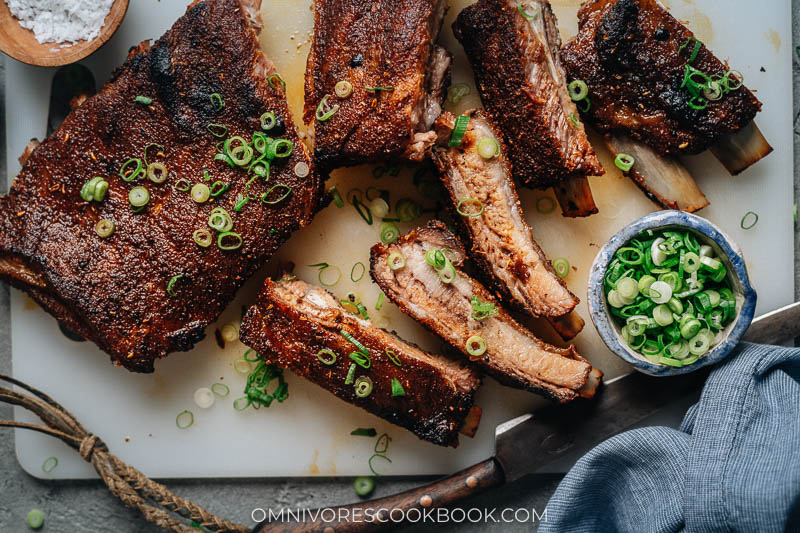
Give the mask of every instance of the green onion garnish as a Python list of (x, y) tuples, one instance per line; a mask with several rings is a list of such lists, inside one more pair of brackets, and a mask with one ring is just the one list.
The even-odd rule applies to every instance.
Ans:
[(742, 218), (740, 223), (740, 227), (745, 230), (751, 229), (757, 224), (759, 219), (759, 215), (752, 211), (748, 211)]
[(635, 162), (635, 158), (629, 154), (623, 153), (619, 153), (616, 157), (614, 162), (617, 167), (624, 172), (627, 172), (631, 169)]
[(496, 139), (487, 136), (480, 139), (477, 145), (477, 149), (478, 153), (482, 158), (487, 159), (492, 159), (500, 154), (500, 146)]
[(191, 196), (194, 202), (199, 203), (204, 203), (209, 199), (210, 195), (210, 190), (208, 186), (203, 183), (198, 183), (193, 186), (191, 190)]
[[(314, 264), (308, 266), (312, 268), (319, 268), (318, 275), (318, 281), (324, 286), (328, 287), (336, 285), (340, 280), (342, 275), (341, 270), (336, 266), (324, 262), (320, 263)], [(329, 276), (327, 279), (323, 279), (323, 275), (326, 270), (330, 270), (331, 272), (335, 272), (335, 279), (331, 279)]]
[(176, 296), (177, 293), (174, 291), (174, 287), (178, 280), (182, 278), (184, 274), (180, 274), (173, 276), (169, 281), (166, 290), (167, 294), (172, 297)]
[(192, 412), (188, 410), (184, 410), (176, 416), (176, 426), (180, 429), (186, 429), (192, 426), (194, 422), (194, 416)]
[(275, 139), (267, 148), (267, 157), (271, 159), (276, 158), (287, 158), (292, 154), (294, 146), (293, 142), (286, 139)]
[(578, 120), (575, 116), (574, 113), (570, 113), (569, 118), (570, 121), (573, 126), (577, 127), (579, 123), (578, 124)]
[(210, 193), (210, 196), (215, 198), (218, 197), (228, 190), (230, 185), (228, 183), (218, 180), (211, 185), (209, 193)]
[(230, 231), (219, 233), (217, 240), (217, 244), (219, 249), (224, 251), (235, 250), (241, 247), (243, 240), (241, 236), (237, 233)]
[(95, 201), (99, 202), (103, 200), (110, 184), (101, 177), (94, 177), (86, 182), (81, 188), (80, 195), (83, 200), (88, 202)]
[[(274, 205), (279, 203), (283, 200), (287, 198), (292, 192), (292, 187), (284, 184), (277, 184), (274, 185), (264, 193), (262, 194), (261, 199), (262, 202), (269, 205)], [(271, 200), (267, 200), (273, 190), (277, 189), (280, 193), (280, 191), (285, 191), (276, 198)]]
[(390, 269), (394, 271), (405, 267), (406, 263), (406, 259), (402, 253), (396, 252), (392, 252), (387, 259), (387, 263)]
[(168, 172), (167, 167), (162, 163), (158, 162), (154, 162), (147, 165), (147, 176), (150, 181), (154, 183), (159, 184), (165, 182), (168, 176)]
[[(272, 129), (277, 123), (276, 115), (272, 112), (266, 112), (261, 115), (260, 120), (260, 125), (263, 130), (267, 131)], [(265, 150), (260, 150), (258, 151), (262, 152)], [(264, 137), (259, 137), (262, 139)]]
[(465, 347), (468, 354), (472, 357), (479, 357), (485, 353), (487, 349), (487, 344), (484, 338), (476, 335), (475, 335), (468, 338)]
[(371, 472), (377, 477), (382, 477), (380, 476), (382, 475), (375, 471), (375, 470), (372, 463), (373, 459), (378, 458), (384, 459), (390, 463), (392, 462), (389, 458), (384, 455), (377, 453), (370, 457), (370, 458), (368, 462)]
[(223, 233), (229, 231), (233, 228), (233, 222), (231, 216), (224, 208), (217, 207), (211, 210), (208, 222), (209, 227), (219, 232)]
[(356, 363), (351, 363), (350, 367), (349, 367), (345, 382), (346, 385), (353, 384), (354, 382), (355, 374), (357, 367)]
[(576, 102), (576, 105), (580, 111), (586, 113), (590, 110), (591, 106), (591, 104), (590, 99), (587, 97), (582, 100)]
[(345, 330), (340, 330), (340, 333), (351, 343), (359, 349), (359, 351), (366, 355), (369, 353), (366, 347)]
[(57, 458), (53, 456), (51, 456), (44, 461), (41, 468), (43, 472), (48, 473), (52, 471), (57, 467), (59, 462)]
[(354, 198), (352, 203), (354, 207), (359, 215), (368, 225), (372, 225), (373, 221), (372, 213), (369, 207), (361, 202), (358, 198)]
[(238, 327), (236, 323), (231, 322), (223, 325), (220, 329), (220, 335), (225, 342), (234, 342), (239, 339), (239, 332)]
[(131, 206), (136, 207), (141, 207), (146, 206), (150, 199), (149, 191), (144, 187), (140, 186), (136, 186), (131, 189), (128, 196), (129, 202)]
[(362, 302), (359, 302), (355, 304), (357, 311), (362, 317), (365, 320), (369, 320), (369, 316), (366, 308), (363, 304)]
[(462, 99), (466, 95), (470, 94), (471, 90), (469, 86), (465, 83), (457, 83), (450, 86), (448, 90), (448, 100), (451, 104), (455, 105), (459, 103)]
[(392, 378), (391, 383), (392, 395), (393, 397), (402, 396), (406, 395), (405, 391), (402, 385), (396, 378)]
[(374, 87), (365, 87), (365, 90), (371, 92), (378, 92), (385, 91), (389, 92), (394, 91), (394, 86), (376, 86)]
[(321, 122), (326, 121), (334, 115), (340, 108), (339, 104), (329, 105), (328, 100), (330, 97), (330, 95), (326, 94), (319, 103), (315, 115), (316, 119)]
[[(39, 529), (43, 526), (44, 522), (44, 515), (42, 511), (38, 509), (33, 509), (29, 511), (26, 517), (26, 524), (32, 529)], [(359, 478), (362, 479), (367, 479), (371, 481), (371, 478)], [(370, 489), (365, 495), (370, 493)], [(358, 488), (356, 488), (357, 494), (358, 492)], [(374, 480), (373, 483), (373, 489), (374, 487)]]
[(146, 96), (142, 96), (140, 95), (135, 97), (135, 103), (137, 103), (145, 105), (149, 105), (153, 102), (152, 98)]
[(381, 225), (381, 230), (380, 234), (381, 242), (385, 244), (390, 244), (395, 242), (398, 240), (400, 233), (399, 227), (392, 222), (383, 222)]
[(184, 178), (179, 178), (172, 187), (181, 192), (188, 192), (191, 188), (191, 183), (188, 179)]
[(277, 89), (277, 86), (273, 84), (273, 79), (277, 79), (280, 83), (284, 92), (286, 91), (286, 84), (279, 74), (275, 73), (268, 77), (268, 83), (272, 89)]
[(394, 364), (399, 367), (402, 367), (402, 363), (400, 359), (399, 358), (398, 354), (391, 350), (385, 350), (386, 357)]
[(547, 214), (551, 213), (555, 210), (556, 206), (555, 202), (550, 196), (545, 196), (538, 199), (536, 203), (536, 207), (537, 211), (541, 214)]
[(143, 157), (144, 165), (147, 166), (149, 165), (147, 154), (148, 156), (148, 151), (151, 147), (155, 147), (158, 150), (156, 154), (158, 156), (164, 157), (165, 146), (157, 143), (150, 143), (146, 145), (143, 151)]
[(470, 299), (472, 309), (471, 318), (477, 321), (480, 321), (495, 315), (499, 313), (494, 303), (490, 302), (480, 302), (480, 301), (477, 295), (472, 295)]
[(229, 395), (230, 391), (229, 387), (222, 383), (214, 383), (210, 388), (213, 393), (217, 396), (221, 398), (227, 397)]
[(350, 277), (352, 282), (359, 282), (363, 277), (366, 271), (365, 265), (361, 262), (356, 262), (351, 269)]
[(251, 400), (246, 396), (237, 398), (233, 403), (233, 406), (236, 411), (242, 411), (251, 405)]
[(398, 221), (405, 222), (410, 222), (422, 215), (423, 209), (420, 204), (408, 198), (402, 198), (395, 204), (395, 211)]
[(375, 307), (375, 309), (379, 311), (381, 309), (385, 299), (385, 294), (381, 291), (377, 300)]
[(222, 98), (220, 94), (215, 92), (210, 95), (210, 100), (213, 106), (216, 111), (221, 111), (224, 107), (224, 103)]
[(456, 118), (454, 129), (452, 130), (448, 145), (450, 147), (456, 147), (460, 145), (467, 130), (470, 119), (469, 115), (461, 115)]
[[(242, 410), (252, 405), (257, 409), (261, 407), (269, 407), (274, 399), (281, 403), (288, 397), (288, 385), (285, 381), (282, 370), (275, 365), (269, 364), (262, 360), (259, 360), (254, 370), (248, 375), (245, 390), (245, 396), (234, 402), (234, 407), (238, 410)], [(269, 385), (277, 379), (277, 384), (272, 392), (268, 392)], [(244, 403), (244, 399), (249, 400)], [(239, 402), (238, 407), (236, 402)]]
[[(468, 197), (460, 199), (457, 204), (456, 209), (459, 215), (466, 217), (473, 218), (479, 217), (485, 210), (485, 206), (482, 201), (476, 198)], [(461, 207), (465, 205), (468, 206), (472, 206), (474, 208), (466, 210)]]
[(559, 257), (552, 261), (552, 265), (558, 276), (562, 278), (562, 279), (566, 278), (569, 273), (570, 269), (570, 265), (568, 261), (564, 258)]
[(538, 13), (538, 7), (534, 5), (534, 9), (533, 13), (528, 13), (525, 9), (525, 7), (523, 3), (518, 3), (517, 8), (518, 12), (525, 18), (527, 19), (531, 19), (535, 18)]
[(251, 370), (252, 366), (252, 362), (248, 360), (244, 357), (240, 357), (233, 361), (233, 366), (237, 373), (244, 374), (248, 374)]
[(338, 98), (346, 98), (352, 94), (353, 88), (352, 84), (346, 80), (342, 80), (337, 82), (334, 88), (334, 92)]
[(350, 352), (349, 356), (355, 363), (363, 368), (368, 369), (371, 367), (371, 360), (368, 355), (364, 352), (359, 351), (357, 352)]
[(109, 219), (102, 219), (96, 224), (95, 229), (98, 236), (102, 238), (106, 238), (110, 236), (114, 233), (115, 229), (115, 225), (113, 221)]
[(373, 382), (369, 377), (365, 376), (361, 376), (354, 381), (354, 387), (355, 395), (360, 398), (364, 398), (368, 396), (372, 392), (373, 388)]
[(687, 61), (687, 63), (692, 63), (696, 58), (702, 45), (702, 42), (698, 40), (692, 35), (684, 44), (680, 46), (678, 50), (678, 54), (680, 54), (684, 48), (690, 45), (690, 43), (694, 43), (691, 55)]
[(584, 81), (580, 80), (574, 80), (568, 84), (568, 89), (569, 95), (572, 100), (576, 102), (585, 99), (588, 95), (588, 86)]
[(329, 366), (335, 364), (337, 357), (335, 353), (331, 350), (326, 348), (318, 351), (316, 356), (319, 361), (325, 365)]
[[(143, 167), (142, 160), (137, 158), (130, 158), (120, 167), (119, 174), (123, 181), (130, 182), (137, 178), (139, 174), (143, 172)], [(131, 164), (135, 164), (137, 166), (131, 171), (126, 171)]]
[(383, 433), (377, 438), (376, 443), (374, 447), (374, 452), (377, 454), (385, 454), (388, 450), (389, 445), (391, 440), (387, 433)]
[(344, 203), (340, 194), (337, 188), (334, 185), (329, 191), (329, 192), (332, 196), (333, 201), (337, 208), (341, 208), (344, 207)]
[(226, 136), (228, 132), (228, 129), (226, 125), (216, 123), (209, 123), (207, 126), (207, 130), (213, 135), (218, 138), (222, 138)]
[(378, 434), (374, 428), (358, 428), (352, 431), (351, 431), (350, 435), (355, 436), (374, 437)]

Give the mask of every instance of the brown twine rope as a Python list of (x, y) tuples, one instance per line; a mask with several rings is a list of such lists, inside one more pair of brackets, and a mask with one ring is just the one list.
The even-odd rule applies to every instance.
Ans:
[(0, 426), (29, 429), (56, 437), (78, 451), (83, 459), (92, 464), (111, 492), (127, 506), (139, 510), (145, 519), (167, 531), (178, 533), (198, 532), (196, 528), (175, 517), (172, 513), (214, 532), (225, 533), (248, 533), (250, 528), (227, 521), (176, 495), (162, 485), (151, 480), (110, 453), (105, 443), (98, 437), (88, 432), (72, 414), (50, 397), (30, 386), (4, 374), (0, 374), (0, 379), (28, 391), (32, 396), (0, 386), (0, 402), (21, 406), (37, 415), (47, 426), (43, 426), (8, 420), (0, 420)]

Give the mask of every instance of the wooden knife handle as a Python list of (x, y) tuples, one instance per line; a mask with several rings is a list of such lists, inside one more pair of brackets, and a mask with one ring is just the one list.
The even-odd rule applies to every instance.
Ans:
[[(253, 533), (352, 533), (384, 531), (403, 525), (403, 519), (423, 523), (423, 514), (433, 509), (431, 516), (436, 517), (436, 508), (445, 507), (466, 498), (503, 484), (505, 480), (503, 472), (498, 462), (493, 457), (483, 462), (448, 477), (418, 488), (384, 498), (321, 510), (316, 519), (303, 522), (288, 521), (287, 516), (271, 523), (263, 521), (253, 529)], [(307, 513), (307, 517), (317, 511)]]

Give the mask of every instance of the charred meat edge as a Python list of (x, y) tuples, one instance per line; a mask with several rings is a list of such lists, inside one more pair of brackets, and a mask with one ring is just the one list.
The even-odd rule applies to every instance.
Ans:
[[(387, 245), (378, 242), (371, 250), (371, 275), (389, 299), (403, 311), (468, 356), (465, 344), (470, 336), (479, 335), (487, 341), (487, 350), (484, 355), (471, 361), (485, 372), (506, 385), (539, 393), (560, 402), (567, 402), (580, 395), (589, 397), (593, 395), (595, 387), (589, 378), (593, 371), (589, 362), (578, 354), (574, 347), (560, 348), (545, 343), (524, 328), (503, 310), (487, 289), (457, 268), (465, 254), (463, 246), (446, 228), (442, 222), (432, 221), (428, 225), (412, 231), (394, 243)], [(424, 254), (432, 248), (448, 250), (457, 273), (454, 281), (448, 284), (441, 282), (436, 271), (425, 261)], [(494, 302), (499, 314), (480, 321), (471, 318), (472, 308), (470, 299), (475, 294), (481, 302)], [(405, 256), (406, 266), (397, 270), (391, 270), (387, 263), (388, 256), (396, 252)], [(601, 375), (596, 370), (594, 376)]]
[[(549, 260), (533, 238), (532, 231), (525, 218), (511, 175), (511, 168), (506, 156), (506, 148), (492, 124), (480, 110), (466, 111), (470, 119), (467, 131), (458, 147), (438, 146), (433, 150), (433, 160), (454, 207), (464, 198), (474, 198), (481, 202), (483, 212), (478, 216), (462, 216), (453, 209), (456, 222), (472, 259), (490, 282), (491, 287), (501, 293), (508, 302), (534, 316), (560, 317), (572, 311), (579, 301), (553, 269)], [(487, 160), (477, 154), (476, 146), (483, 137), (496, 138), (502, 148), (499, 156)], [(437, 122), (437, 128), (443, 132), (440, 137), (448, 138), (454, 124), (454, 117), (447, 112)], [(473, 208), (467, 202), (462, 209)]]
[[(457, 446), (459, 430), (469, 423), (471, 427), (464, 428), (472, 433), (476, 430), (474, 395), (481, 382), (478, 374), (461, 362), (428, 353), (345, 311), (332, 295), (323, 289), (299, 280), (275, 282), (267, 280), (256, 305), (248, 310), (241, 327), (241, 340), (257, 351), (268, 362), (284, 367), (318, 385), (344, 400), (411, 431), (420, 438), (444, 446)], [(353, 384), (344, 384), (352, 360), (347, 355), (359, 349), (342, 335), (344, 329), (369, 350), (371, 365), (369, 369), (357, 368), (356, 376), (369, 376), (375, 386), (367, 398), (356, 398)], [(316, 359), (320, 349), (331, 349), (338, 357), (333, 365), (327, 366)], [(393, 378), (400, 380), (407, 395), (393, 397), (390, 384)], [(386, 355), (386, 350), (393, 350), (403, 365), (398, 368)]]

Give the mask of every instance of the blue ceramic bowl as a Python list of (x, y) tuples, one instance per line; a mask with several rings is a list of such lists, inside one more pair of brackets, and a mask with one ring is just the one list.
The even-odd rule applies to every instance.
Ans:
[[(649, 214), (628, 225), (612, 237), (599, 252), (592, 265), (589, 277), (588, 304), (591, 317), (596, 329), (610, 350), (641, 372), (656, 376), (666, 376), (684, 374), (720, 361), (730, 354), (751, 323), (755, 309), (757, 296), (750, 284), (742, 252), (738, 245), (713, 224), (702, 218), (682, 211), (668, 210)], [(628, 347), (621, 335), (621, 329), (611, 317), (603, 289), (603, 282), (608, 266), (617, 250), (641, 232), (649, 229), (657, 230), (671, 228), (693, 230), (700, 242), (712, 246), (716, 253), (726, 266), (736, 301), (737, 318), (724, 329), (722, 341), (693, 364), (679, 368), (652, 363)]]

